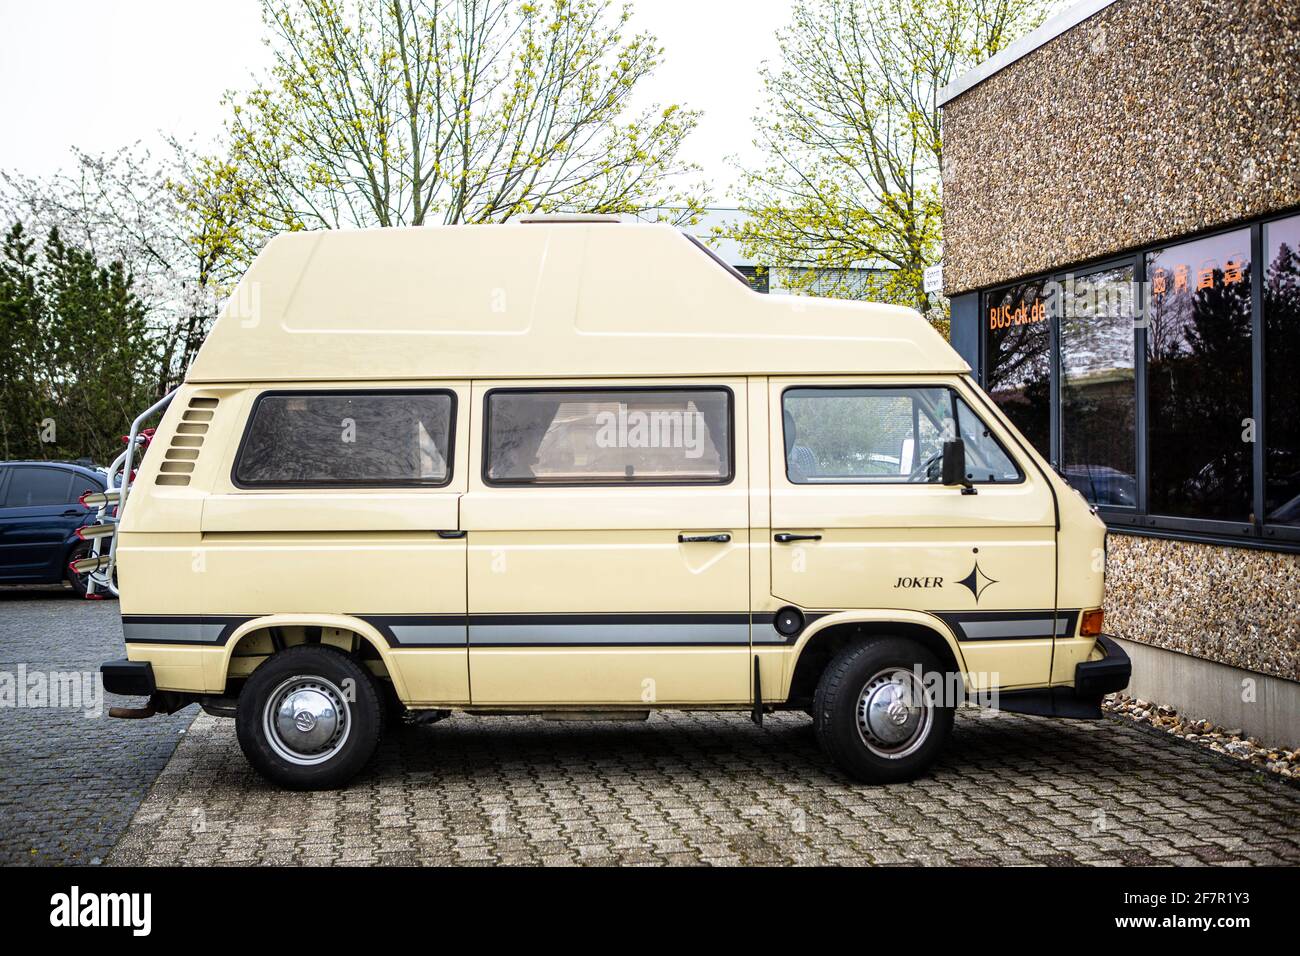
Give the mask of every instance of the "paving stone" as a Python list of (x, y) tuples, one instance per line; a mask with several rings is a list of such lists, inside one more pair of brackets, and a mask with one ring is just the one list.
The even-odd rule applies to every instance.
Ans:
[[(246, 767), (229, 720), (199, 716), (108, 861), (114, 864), (160, 863), (159, 840), (171, 827), (185, 829), (196, 806), (229, 846), (254, 847), (261, 862), (282, 862), (276, 820), (301, 820), (304, 797), (314, 813), (312, 846), (331, 846), (339, 862), (513, 865), (866, 865), (870, 864), (1112, 866), (1300, 863), (1300, 789), (1241, 770), (1169, 735), (1154, 735), (1117, 721), (1086, 723), (1004, 715), (992, 720), (960, 714), (952, 744), (926, 779), (890, 787), (860, 787), (828, 764), (817, 748), (803, 715), (777, 715), (757, 729), (742, 715), (667, 712), (642, 723), (549, 723), (538, 719), (457, 716), (431, 727), (396, 727), (368, 769), (344, 792), (302, 795), (278, 792)], [(167, 859), (196, 863), (208, 845), (183, 840)], [(409, 832), (409, 845), (383, 842)]]
[[(187, 712), (141, 722), (84, 717), (79, 710), (0, 708), (0, 864), (80, 863), (220, 865), (441, 864), (480, 865), (1094, 865), (1099, 866), (1300, 864), (1300, 790), (1168, 735), (1147, 733), (1124, 721), (1074, 722), (1005, 715), (960, 714), (952, 743), (925, 779), (891, 787), (858, 786), (826, 762), (803, 715), (776, 715), (760, 730), (741, 714), (657, 713), (646, 723), (550, 723), (536, 719), (456, 716), (431, 727), (396, 726), (369, 767), (346, 791), (290, 794), (266, 783), (245, 764), (230, 721)], [(96, 670), (102, 661), (123, 655), (117, 605), (79, 601), (64, 592), (0, 591), (0, 671)]]
[[(174, 715), (134, 721), (108, 718), (107, 709), (113, 706), (139, 706), (142, 701), (104, 694), (102, 714), (88, 718), (83, 710), (59, 708), (0, 707), (0, 865), (92, 864), (105, 858), (176, 748), (197, 710), (194, 706)], [(116, 601), (85, 601), (62, 589), (0, 589), (0, 671), (15, 675), (23, 664), (28, 674), (71, 671), (97, 674), (101, 662), (126, 656)]]

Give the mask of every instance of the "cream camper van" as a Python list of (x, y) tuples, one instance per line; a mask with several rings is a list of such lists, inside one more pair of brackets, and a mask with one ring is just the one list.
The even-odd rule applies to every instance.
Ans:
[(1127, 686), (1130, 661), (1102, 632), (1104, 525), (971, 381), (968, 366), (916, 312), (893, 306), (759, 293), (701, 244), (671, 227), (574, 218), (499, 225), (286, 234), (272, 241), (251, 267), (176, 392), (136, 421), (137, 431), (163, 411), (147, 454), (118, 463), (125, 487), (93, 498), (103, 513), (97, 554), (86, 560), (97, 587), (119, 591), (127, 658), (102, 665), (106, 689), (149, 701), (118, 716), (146, 716), (192, 704), (233, 719), (249, 762), (268, 779), (291, 788), (339, 787), (366, 765), (389, 721), (433, 722), (455, 712), (629, 718), (675, 709), (808, 712), (826, 752), (846, 773), (868, 783), (907, 780), (925, 769), (950, 735), (955, 707), (979, 696), (1008, 711), (1097, 718), (1101, 695)]

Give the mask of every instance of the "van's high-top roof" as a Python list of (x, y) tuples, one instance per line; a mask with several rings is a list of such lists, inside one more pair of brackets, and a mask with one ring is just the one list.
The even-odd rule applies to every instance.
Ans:
[(967, 372), (968, 366), (918, 313), (906, 308), (812, 297), (758, 294), (690, 238), (667, 225), (552, 221), (511, 224), (288, 233), (275, 238), (255, 260), (216, 323), (186, 377), (189, 382), (537, 377)]

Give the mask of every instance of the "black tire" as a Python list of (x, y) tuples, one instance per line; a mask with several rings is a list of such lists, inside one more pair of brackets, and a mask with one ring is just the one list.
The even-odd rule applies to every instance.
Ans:
[[(847, 646), (836, 655), (821, 676), (814, 699), (813, 716), (817, 740), (830, 758), (852, 777), (867, 783), (892, 783), (915, 779), (931, 764), (951, 734), (954, 711), (952, 702), (930, 697), (912, 675), (919, 664), (922, 675), (939, 674), (945, 671), (935, 655), (918, 643), (904, 638), (884, 638)], [(914, 690), (916, 708), (898, 700), (898, 691), (885, 686), (889, 684)], [(882, 706), (859, 724), (860, 706), (868, 697)], [(904, 738), (896, 743), (886, 738), (896, 733)], [(879, 738), (872, 734), (872, 727), (882, 734)], [(869, 684), (878, 689), (868, 695)]]
[(89, 575), (76, 574), (69, 565), (74, 561), (89, 557), (92, 549), (92, 543), (88, 541), (76, 544), (67, 554), (65, 565), (65, 578), (71, 586), (75, 594), (80, 598), (85, 598), (87, 590)]
[[(372, 676), (349, 654), (330, 645), (297, 645), (275, 654), (254, 670), (240, 694), (236, 714), (236, 735), (247, 760), (264, 778), (291, 790), (316, 790), (340, 788), (353, 778), (373, 756), (384, 726), (383, 703)], [(293, 726), (285, 732), (276, 717), (282, 714)], [(314, 735), (327, 741), (316, 748)], [(300, 706), (296, 717), (291, 713)]]

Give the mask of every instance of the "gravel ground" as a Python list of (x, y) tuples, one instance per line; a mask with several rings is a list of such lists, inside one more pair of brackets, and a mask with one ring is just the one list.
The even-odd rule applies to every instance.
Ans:
[[(196, 711), (194, 707), (175, 715), (138, 721), (108, 719), (108, 707), (139, 702), (105, 694), (101, 716), (86, 717), (84, 709), (40, 707), (0, 707), (0, 865), (93, 863), (107, 856), (178, 743)], [(84, 601), (64, 589), (30, 590), (0, 589), (0, 672), (18, 677), (20, 665), (28, 676), (52, 671), (97, 674), (101, 662), (125, 656), (116, 601)]]
[(1300, 785), (1300, 748), (1264, 747), (1256, 738), (1245, 736), (1240, 729), (1226, 729), (1203, 719), (1188, 718), (1170, 707), (1131, 697), (1124, 693), (1107, 697), (1103, 706), (1106, 712), (1120, 719), (1127, 719), (1177, 736), (1186, 741), (1275, 774)]

